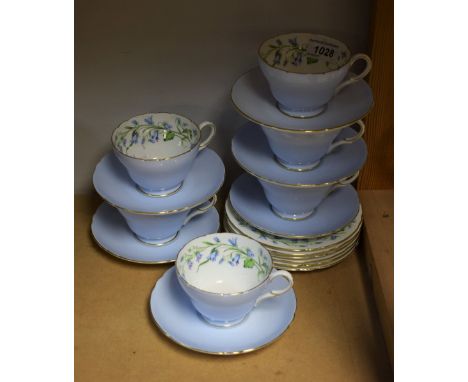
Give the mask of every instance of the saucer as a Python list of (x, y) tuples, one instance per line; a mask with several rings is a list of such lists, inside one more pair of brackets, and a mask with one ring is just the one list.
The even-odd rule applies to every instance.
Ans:
[[(323, 158), (315, 169), (303, 172), (291, 171), (280, 165), (276, 160), (261, 127), (252, 123), (248, 123), (238, 131), (232, 141), (232, 151), (236, 160), (244, 170), (257, 177), (269, 182), (292, 185), (316, 185), (335, 182), (353, 175), (364, 165), (367, 155), (367, 148), (365, 143), (361, 138), (354, 143), (340, 146)], [(344, 128), (336, 139), (338, 140), (356, 135), (355, 131), (351, 128)]]
[(98, 208), (93, 217), (91, 228), (92, 233), (97, 243), (107, 252), (114, 256), (127, 261), (148, 264), (155, 264), (175, 261), (179, 250), (188, 242), (197, 237), (211, 233), (217, 232), (219, 228), (219, 216), (217, 210), (213, 207), (205, 213), (195, 217), (191, 220), (180, 230), (175, 239), (166, 245), (156, 246), (144, 243), (136, 238), (132, 231), (128, 227), (122, 215), (113, 207), (103, 202)]
[(229, 199), (233, 208), (240, 217), (256, 228), (277, 236), (300, 238), (313, 238), (332, 234), (343, 228), (353, 220), (358, 213), (360, 205), (357, 193), (353, 187), (349, 185), (341, 187), (332, 192), (317, 208), (313, 215), (301, 220), (286, 220), (281, 218), (273, 212), (257, 179), (247, 174), (242, 174), (232, 185), (229, 195)]
[[(254, 308), (244, 321), (235, 326), (227, 328), (221, 328), (210, 325), (200, 316), (193, 306), (189, 298), (179, 285), (174, 266), (158, 280), (151, 294), (150, 301), (150, 309), (155, 323), (166, 336), (178, 344), (189, 349), (204, 353), (219, 355), (232, 355), (246, 353), (265, 347), (280, 337), (286, 330), (294, 319), (296, 307), (296, 297), (292, 289), (283, 295), (265, 301), (256, 308)], [(275, 278), (270, 285), (272, 289), (280, 289), (287, 286), (287, 282), (281, 278)]]
[(228, 222), (237, 232), (255, 240), (270, 249), (291, 253), (298, 252), (311, 254), (337, 247), (347, 242), (359, 230), (362, 220), (362, 209), (360, 206), (357, 216), (347, 225), (342, 229), (335, 233), (318, 239), (293, 239), (272, 235), (257, 229), (238, 216), (230, 204), (229, 200), (226, 200), (225, 207), (225, 211)]
[(98, 164), (93, 175), (93, 183), (96, 190), (100, 195), (104, 199), (111, 205), (125, 209), (131, 212), (151, 214), (162, 214), (190, 209), (205, 202), (213, 196), (223, 184), (225, 173), (223, 162), (213, 150), (205, 148), (196, 158), (190, 172), (179, 191), (169, 196), (163, 197), (153, 197), (146, 195), (138, 189), (136, 185), (129, 176), (125, 168), (112, 153), (107, 154)]
[(369, 86), (364, 80), (360, 80), (346, 87), (333, 98), (322, 113), (314, 117), (305, 119), (288, 116), (280, 111), (266, 81), (259, 68), (255, 68), (241, 76), (234, 85), (231, 92), (231, 98), (234, 105), (241, 114), (250, 121), (264, 126), (282, 130), (316, 131), (337, 128), (350, 125), (365, 116), (373, 106), (373, 99), (372, 92)]

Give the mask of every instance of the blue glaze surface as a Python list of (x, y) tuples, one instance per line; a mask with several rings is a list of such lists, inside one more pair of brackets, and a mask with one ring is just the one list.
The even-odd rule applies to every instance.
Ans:
[(304, 237), (311, 238), (332, 233), (343, 227), (353, 220), (359, 210), (359, 200), (356, 190), (350, 185), (341, 187), (332, 192), (317, 208), (312, 215), (302, 220), (286, 220), (278, 216), (273, 212), (257, 179), (247, 174), (242, 174), (232, 185), (229, 195), (232, 207), (246, 221), (253, 226), (269, 233), (280, 236), (289, 237)]
[(108, 154), (97, 164), (93, 177), (93, 183), (96, 190), (105, 200), (114, 205), (133, 211), (147, 213), (156, 213), (194, 207), (206, 201), (219, 190), (224, 180), (225, 172), (223, 162), (213, 150), (206, 148), (196, 157), (192, 168), (179, 191), (170, 196), (162, 197), (151, 197), (141, 192), (129, 176), (126, 170), (112, 152)]
[(282, 129), (303, 130), (318, 130), (334, 128), (340, 126), (348, 125), (360, 119), (369, 112), (373, 104), (372, 92), (369, 86), (364, 80), (360, 80), (353, 84), (346, 87), (333, 98), (322, 113), (312, 118), (294, 118), (283, 113), (277, 108), (276, 100), (271, 93), (267, 82), (258, 67), (241, 76), (233, 86), (231, 94), (232, 101), (239, 111), (248, 119), (264, 126), (271, 126)]
[[(232, 141), (232, 151), (235, 158), (240, 165), (249, 172), (257, 176), (280, 183), (292, 185), (313, 185), (336, 181), (343, 178), (351, 176), (362, 168), (367, 158), (367, 148), (365, 142), (361, 139), (354, 143), (338, 147), (323, 158), (318, 166), (312, 170), (300, 172), (288, 170), (282, 166), (274, 159), (274, 155), (263, 132), (261, 127), (252, 123), (248, 123), (238, 131)], [(344, 128), (336, 139), (348, 138), (354, 136), (356, 133), (352, 128)]]
[[(292, 289), (283, 295), (264, 301), (247, 316), (245, 320), (235, 326), (227, 328), (221, 328), (210, 325), (199, 315), (191, 303), (189, 298), (179, 285), (174, 266), (158, 280), (151, 294), (150, 303), (151, 313), (156, 324), (170, 339), (182, 346), (200, 352), (217, 354), (222, 353), (226, 354), (252, 351), (269, 344), (276, 339), (286, 330), (293, 320), (296, 308), (296, 298)], [(275, 289), (280, 289), (287, 286), (287, 281), (281, 278), (273, 279), (271, 286)]]
[(186, 224), (179, 232), (174, 240), (162, 246), (154, 246), (146, 244), (137, 239), (127, 225), (124, 219), (115, 208), (103, 202), (98, 208), (92, 219), (91, 231), (98, 244), (113, 255), (129, 261), (145, 263), (153, 263), (175, 261), (178, 253), (186, 243), (197, 237), (211, 233), (217, 232), (219, 228), (219, 216), (217, 210), (213, 207), (203, 214), (195, 217)]

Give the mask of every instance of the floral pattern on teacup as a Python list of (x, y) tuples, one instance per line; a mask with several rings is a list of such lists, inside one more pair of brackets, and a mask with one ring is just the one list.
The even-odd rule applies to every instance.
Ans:
[(136, 119), (133, 119), (126, 124), (120, 127), (118, 131), (113, 135), (114, 143), (119, 150), (127, 152), (134, 144), (139, 144), (145, 147), (145, 144), (155, 144), (159, 142), (165, 142), (177, 139), (182, 147), (190, 147), (196, 135), (196, 131), (189, 127), (188, 123), (179, 118), (175, 118), (175, 125), (165, 122), (154, 123), (152, 114), (144, 118), (143, 124)]
[(250, 247), (242, 247), (238, 245), (236, 236), (229, 238), (226, 242), (215, 235), (212, 241), (206, 240), (199, 244), (192, 245), (186, 249), (178, 261), (186, 266), (182, 267), (186, 270), (197, 272), (200, 268), (209, 263), (214, 263), (220, 266), (236, 267), (240, 266), (251, 269), (256, 270), (258, 279), (262, 279), (267, 275), (271, 268), (271, 264), (270, 259), (263, 249), (259, 248), (255, 253)]
[(349, 58), (349, 52), (341, 46), (334, 44), (331, 39), (322, 36), (319, 38), (309, 34), (289, 34), (275, 37), (265, 42), (260, 49), (260, 55), (263, 60), (271, 66), (295, 72), (310, 72), (326, 70), (335, 70), (342, 66)]

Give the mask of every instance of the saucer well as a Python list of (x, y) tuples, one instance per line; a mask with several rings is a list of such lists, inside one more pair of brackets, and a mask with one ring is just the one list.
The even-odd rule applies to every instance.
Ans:
[[(221, 328), (210, 325), (200, 316), (193, 306), (189, 298), (179, 285), (174, 266), (158, 280), (151, 294), (150, 301), (150, 309), (155, 323), (158, 327), (167, 337), (183, 347), (199, 352), (217, 355), (233, 355), (251, 352), (267, 346), (281, 336), (290, 325), (294, 318), (296, 307), (296, 297), (292, 289), (283, 295), (265, 301), (256, 308), (254, 308), (244, 321), (235, 326), (227, 328)], [(273, 289), (282, 289), (288, 284), (283, 278), (275, 278), (269, 286)]]
[(175, 239), (165, 245), (160, 246), (156, 246), (144, 243), (138, 239), (129, 228), (122, 215), (113, 207), (106, 203), (102, 203), (98, 208), (92, 219), (91, 231), (94, 238), (100, 247), (110, 254), (118, 258), (132, 262), (148, 264), (155, 264), (171, 262), (175, 261), (177, 255), (180, 249), (188, 242), (197, 237), (211, 233), (217, 232), (219, 228), (219, 216), (216, 209), (212, 207), (205, 213), (195, 217), (186, 224), (178, 233)]
[(236, 179), (232, 185), (229, 195), (229, 199), (233, 208), (241, 218), (256, 228), (274, 235), (293, 238), (315, 238), (332, 234), (343, 228), (355, 218), (359, 211), (360, 204), (356, 190), (350, 185), (341, 187), (332, 192), (317, 208), (313, 215), (301, 220), (286, 220), (281, 218), (273, 212), (257, 179), (245, 173)]
[(213, 150), (205, 148), (196, 158), (190, 172), (179, 191), (169, 196), (163, 197), (151, 197), (140, 191), (129, 176), (125, 168), (112, 153), (107, 154), (98, 164), (93, 175), (93, 184), (99, 195), (111, 205), (136, 213), (149, 214), (166, 214), (186, 210), (203, 203), (209, 199), (217, 192), (223, 183), (225, 174), (223, 162)]
[(230, 200), (226, 200), (225, 207), (225, 216), (229, 224), (239, 233), (251, 238), (257, 241), (263, 245), (268, 249), (292, 253), (319, 253), (324, 250), (337, 247), (347, 242), (359, 229), (362, 222), (362, 208), (360, 207), (357, 216), (347, 225), (336, 233), (316, 239), (293, 239), (269, 234), (258, 229), (252, 226), (240, 217), (233, 209), (229, 201)]
[[(261, 127), (252, 123), (248, 123), (238, 131), (232, 141), (232, 151), (236, 160), (243, 169), (253, 175), (268, 182), (291, 185), (318, 185), (335, 182), (351, 176), (361, 169), (367, 159), (367, 148), (365, 142), (361, 139), (351, 144), (340, 146), (323, 158), (315, 169), (301, 172), (288, 170), (276, 161)], [(356, 132), (351, 128), (344, 128), (338, 136), (337, 140), (354, 136)]]
[(244, 117), (253, 122), (263, 126), (281, 130), (310, 131), (328, 130), (350, 125), (362, 118), (369, 112), (373, 105), (373, 99), (372, 92), (369, 86), (364, 80), (360, 80), (353, 84), (346, 87), (329, 102), (325, 111), (315, 117), (304, 119), (289, 116), (280, 111), (266, 81), (259, 68), (255, 68), (241, 76), (234, 85), (231, 92), (231, 99), (236, 108)]

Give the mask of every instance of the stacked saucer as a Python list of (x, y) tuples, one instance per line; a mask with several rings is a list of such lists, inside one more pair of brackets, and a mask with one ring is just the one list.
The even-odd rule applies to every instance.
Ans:
[[(217, 192), (223, 184), (225, 173), (224, 165), (217, 154), (206, 147), (215, 133), (215, 125), (209, 122), (204, 122), (198, 125), (183, 116), (165, 113), (152, 113), (134, 117), (118, 126), (112, 134), (113, 152), (104, 156), (98, 164), (93, 175), (93, 184), (99, 195), (107, 202), (100, 206), (93, 217), (91, 229), (95, 239), (102, 248), (116, 257), (133, 262), (154, 264), (174, 261), (180, 249), (188, 242), (197, 237), (219, 231), (219, 216), (214, 206)], [(208, 137), (202, 142), (201, 135), (204, 128), (210, 131)]]
[[(358, 176), (367, 156), (367, 148), (362, 136), (366, 127), (361, 119), (368, 113), (373, 104), (372, 91), (362, 78), (370, 71), (370, 59), (364, 54), (351, 55), (348, 48), (341, 42), (324, 36), (302, 33), (276, 36), (262, 43), (259, 49), (259, 69), (255, 69), (241, 76), (233, 86), (231, 97), (236, 109), (250, 122), (239, 130), (232, 141), (232, 152), (237, 162), (246, 172), (233, 183), (226, 206), (225, 228), (233, 232), (239, 232), (260, 242), (270, 250), (276, 267), (291, 270), (311, 270), (329, 267), (344, 259), (357, 245), (362, 217), (358, 194), (351, 184)], [(368, 64), (360, 75), (350, 73), (351, 64), (362, 58)]]

